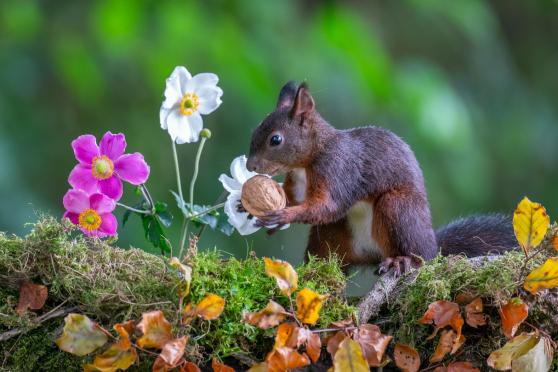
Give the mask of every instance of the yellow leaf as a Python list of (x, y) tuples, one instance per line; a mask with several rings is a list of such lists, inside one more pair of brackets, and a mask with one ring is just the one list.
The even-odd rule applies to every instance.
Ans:
[(224, 299), (212, 293), (208, 293), (198, 304), (195, 309), (195, 314), (207, 320), (212, 320), (216, 319), (220, 316), (224, 309), (225, 301)]
[(553, 288), (558, 286), (558, 257), (554, 257), (546, 260), (544, 264), (538, 268), (534, 270), (526, 277), (524, 285), (525, 289), (533, 294), (536, 294), (540, 288)]
[(512, 368), (512, 362), (517, 359), (526, 354), (538, 344), (540, 336), (534, 333), (522, 333), (506, 343), (503, 347), (491, 353), (487, 361), (488, 366), (498, 370), (508, 370)]
[(172, 336), (171, 331), (171, 325), (165, 318), (162, 312), (157, 310), (157, 311), (146, 312), (142, 314), (142, 318), (137, 327), (143, 334), (137, 341), (137, 343), (140, 347), (161, 349), (167, 341), (171, 340)]
[(170, 266), (178, 271), (180, 276), (181, 282), (178, 288), (179, 296), (182, 298), (186, 297), (190, 291), (190, 286), (192, 278), (192, 268), (189, 266), (181, 263), (178, 258), (172, 257), (169, 261)]
[(266, 307), (262, 310), (258, 312), (249, 313), (245, 313), (243, 317), (244, 321), (252, 325), (262, 329), (266, 329), (277, 326), (279, 324), (285, 319), (286, 315), (286, 310), (280, 305), (274, 301), (270, 300)]
[(289, 296), (295, 291), (297, 287), (298, 277), (296, 272), (291, 265), (287, 262), (280, 260), (272, 260), (268, 258), (264, 257), (265, 271), (267, 275), (276, 279), (277, 284), (284, 295)]
[(94, 351), (105, 344), (108, 338), (104, 331), (101, 327), (86, 316), (81, 314), (71, 313), (65, 317), (65, 323), (62, 335), (56, 340), (56, 343), (61, 350), (80, 356), (86, 355)]
[(102, 353), (96, 356), (92, 364), (84, 365), (84, 370), (89, 371), (114, 372), (128, 369), (137, 359), (137, 352), (135, 348), (122, 349), (117, 342)]
[(514, 213), (513, 220), (513, 226), (516, 237), (526, 255), (529, 251), (529, 250), (538, 246), (543, 239), (548, 229), (550, 221), (545, 209), (540, 203), (531, 202), (527, 197), (524, 197), (518, 205)]
[(355, 341), (350, 338), (347, 338), (341, 342), (337, 351), (335, 354), (333, 363), (334, 365), (334, 372), (369, 372), (369, 366), (362, 353), (360, 345)]
[(307, 288), (303, 288), (298, 294), (296, 300), (297, 305), (297, 309), (296, 314), (298, 319), (302, 322), (307, 324), (314, 325), (317, 321), (319, 317), (319, 313), (321, 309), (323, 301), (329, 296), (325, 295), (321, 295)]

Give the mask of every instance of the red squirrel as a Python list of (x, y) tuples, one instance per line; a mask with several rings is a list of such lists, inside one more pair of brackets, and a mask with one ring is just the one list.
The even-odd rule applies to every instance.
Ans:
[(432, 226), (430, 209), (421, 169), (413, 152), (402, 139), (387, 129), (371, 126), (339, 130), (330, 125), (315, 109), (315, 103), (306, 85), (289, 82), (281, 89), (276, 108), (253, 132), (247, 166), (249, 170), (272, 175), (286, 174), (284, 186), (288, 201), (284, 209), (269, 212), (255, 222), (261, 226), (279, 226), (293, 222), (312, 224), (306, 253), (323, 257), (335, 252), (346, 266), (381, 263), (379, 268), (380, 274), (394, 268), (398, 274), (420, 264), (421, 259), (430, 260), (440, 252), (444, 254), (464, 253), (468, 256), (483, 255), (490, 251), (500, 252), (514, 248), (516, 244), (510, 218), (502, 215), (473, 216), (455, 221), (435, 233)]

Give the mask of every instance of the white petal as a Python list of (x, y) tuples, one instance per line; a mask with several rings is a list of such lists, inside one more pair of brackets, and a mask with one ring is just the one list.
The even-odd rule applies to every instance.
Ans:
[(200, 102), (198, 110), (201, 114), (205, 115), (209, 114), (215, 110), (222, 104), (221, 97), (223, 93), (222, 89), (216, 86), (207, 86), (197, 92)]
[(187, 92), (194, 92), (196, 93), (203, 88), (207, 86), (215, 86), (218, 82), (218, 78), (216, 74), (212, 73), (200, 73), (191, 78), (188, 82), (185, 87)]
[(256, 220), (256, 218), (248, 219), (248, 213), (244, 212), (240, 212), (236, 209), (240, 200), (240, 192), (232, 192), (228, 197), (224, 209), (225, 213), (227, 214), (229, 223), (236, 228), (238, 232), (242, 235), (248, 235), (253, 233), (260, 229), (254, 225)]
[(162, 105), (160, 109), (160, 122), (161, 128), (166, 130), (168, 128), (167, 121), (168, 116), (171, 110), (172, 109), (167, 109), (163, 107), (165, 105)]
[(234, 159), (230, 167), (231, 176), (241, 184), (243, 184), (250, 178), (258, 174), (259, 173), (248, 171), (246, 167), (247, 160), (246, 156), (242, 155)]
[(219, 181), (221, 182), (223, 186), (228, 192), (241, 191), (242, 186), (239, 182), (232, 178), (222, 173), (219, 177)]
[(165, 101), (163, 103), (163, 107), (167, 108), (171, 108), (175, 104), (180, 101), (184, 94), (184, 90), (182, 89), (186, 84), (192, 77), (186, 68), (182, 66), (177, 66), (173, 71), (170, 76), (166, 81), (165, 97)]
[(169, 114), (166, 121), (168, 127), (168, 131), (170, 135), (172, 140), (179, 144), (189, 142), (192, 137), (191, 125), (190, 125), (188, 117), (181, 114), (178, 109), (172, 109)]
[(188, 116), (188, 120), (190, 127), (191, 134), (190, 141), (186, 141), (189, 143), (193, 142), (197, 142), (199, 138), (199, 134), (203, 128), (203, 120), (201, 116), (198, 112), (195, 112)]

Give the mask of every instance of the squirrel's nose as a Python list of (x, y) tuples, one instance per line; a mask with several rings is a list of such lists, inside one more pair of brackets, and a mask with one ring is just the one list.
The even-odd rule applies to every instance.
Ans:
[(246, 165), (248, 170), (253, 172), (256, 171), (256, 162), (254, 158), (253, 157), (249, 157), (247, 161), (247, 165)]

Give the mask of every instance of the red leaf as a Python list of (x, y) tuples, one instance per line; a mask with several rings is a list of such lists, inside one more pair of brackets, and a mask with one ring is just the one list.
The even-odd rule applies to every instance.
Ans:
[(26, 309), (37, 310), (41, 309), (44, 305), (48, 296), (48, 292), (47, 287), (43, 285), (35, 284), (29, 282), (25, 282), (20, 286), (19, 296), (19, 300), (18, 304), (16, 308), (16, 311), (20, 316), (28, 310)]

